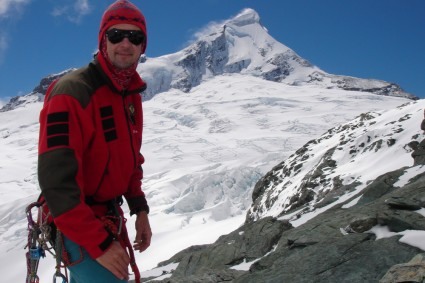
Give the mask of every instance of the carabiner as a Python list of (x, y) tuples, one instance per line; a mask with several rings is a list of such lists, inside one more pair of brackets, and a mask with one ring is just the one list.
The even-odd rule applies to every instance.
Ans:
[(67, 279), (62, 273), (58, 272), (56, 272), (53, 276), (53, 283), (56, 283), (56, 279), (58, 278), (62, 278), (62, 283), (68, 283)]

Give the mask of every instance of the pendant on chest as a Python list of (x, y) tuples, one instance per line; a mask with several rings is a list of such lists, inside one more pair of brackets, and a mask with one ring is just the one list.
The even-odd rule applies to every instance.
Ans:
[(135, 125), (135, 108), (133, 104), (131, 102), (128, 106), (128, 115), (132, 124)]

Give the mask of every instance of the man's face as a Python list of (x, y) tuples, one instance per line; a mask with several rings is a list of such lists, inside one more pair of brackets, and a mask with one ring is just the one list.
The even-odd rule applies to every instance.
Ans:
[[(121, 41), (114, 44), (107, 39), (106, 38), (107, 52), (108, 56), (111, 62), (115, 67), (123, 69), (127, 68), (131, 66), (136, 62), (137, 62), (141, 54), (142, 44), (136, 45), (131, 43), (127, 37), (123, 37), (125, 38)], [(113, 29), (126, 30), (141, 30), (137, 26), (130, 24), (119, 24), (112, 26), (109, 30)]]

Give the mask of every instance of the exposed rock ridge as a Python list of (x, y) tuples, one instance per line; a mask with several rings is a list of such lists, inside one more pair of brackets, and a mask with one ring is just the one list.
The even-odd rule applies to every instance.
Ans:
[[(400, 105), (398, 108), (384, 114), (377, 112), (362, 114), (352, 121), (329, 130), (320, 137), (308, 142), (287, 159), (276, 166), (263, 177), (259, 181), (254, 188), (253, 195), (253, 204), (247, 215), (247, 221), (252, 221), (265, 216), (272, 216), (277, 217), (294, 212), (299, 215), (310, 212), (336, 201), (342, 196), (348, 193), (352, 193), (365, 187), (370, 180), (366, 179), (362, 168), (368, 168), (385, 173), (378, 164), (364, 162), (364, 160), (379, 160), (384, 158), (388, 152), (403, 152), (414, 155), (414, 164), (418, 164), (422, 161), (425, 144), (419, 142), (420, 135), (409, 137), (404, 133), (412, 123), (417, 123), (412, 113), (423, 111), (417, 103)], [(391, 163), (393, 169), (397, 168), (397, 163)], [(415, 140), (409, 142), (410, 138)]]

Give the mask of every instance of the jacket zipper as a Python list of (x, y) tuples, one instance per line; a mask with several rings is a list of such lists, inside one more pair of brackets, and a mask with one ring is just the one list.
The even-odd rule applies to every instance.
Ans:
[(125, 102), (125, 98), (127, 94), (126, 90), (122, 91), (122, 97), (123, 107), (126, 118), (127, 125), (128, 131), (130, 138), (130, 142), (133, 158), (134, 165), (133, 168), (136, 168), (137, 166), (137, 159), (136, 159), (134, 146), (133, 137), (132, 131), (130, 123), (132, 123), (131, 119), (130, 119), (128, 110)]
[(96, 195), (100, 188), (103, 182), (105, 177), (108, 173), (108, 168), (110, 160), (110, 156), (108, 152), (108, 157), (105, 168), (104, 169), (100, 180), (98, 186), (95, 191), (91, 196), (94, 197)]

